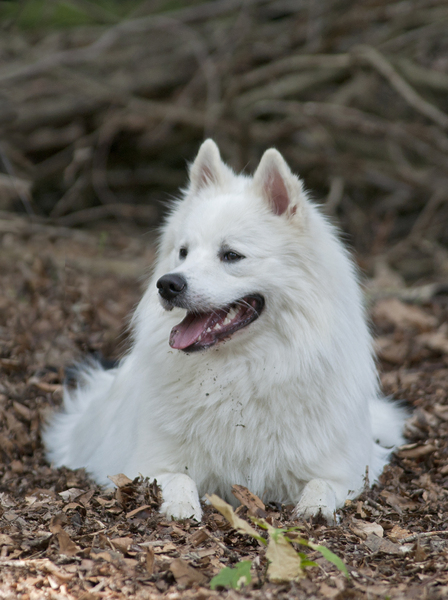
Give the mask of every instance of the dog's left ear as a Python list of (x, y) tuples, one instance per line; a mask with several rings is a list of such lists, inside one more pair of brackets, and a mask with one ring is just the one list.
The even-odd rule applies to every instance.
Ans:
[(224, 165), (221, 159), (219, 150), (215, 142), (211, 139), (207, 139), (202, 144), (195, 159), (190, 168), (190, 189), (193, 193), (198, 191), (207, 186), (214, 184), (219, 186), (223, 183), (224, 175)]
[(295, 215), (300, 206), (303, 193), (303, 188), (301, 182), (292, 172), (280, 153), (274, 149), (269, 149), (263, 155), (254, 176), (254, 185), (256, 189), (269, 204), (273, 212), (278, 215), (285, 214), (289, 216)]

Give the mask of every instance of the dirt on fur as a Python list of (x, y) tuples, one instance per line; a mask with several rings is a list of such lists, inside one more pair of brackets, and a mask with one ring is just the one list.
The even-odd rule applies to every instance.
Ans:
[[(235, 598), (241, 596), (259, 599), (284, 598), (444, 598), (448, 596), (448, 297), (441, 286), (431, 287), (411, 302), (409, 290), (390, 296), (368, 287), (384, 392), (407, 401), (414, 411), (407, 427), (408, 443), (398, 451), (376, 485), (340, 511), (341, 522), (337, 527), (303, 521), (301, 536), (330, 549), (344, 560), (350, 574), (350, 580), (313, 550), (307, 553), (319, 566), (308, 568), (304, 579), (277, 585), (266, 581), (266, 559), (263, 547), (255, 540), (232, 529), (224, 517), (210, 507), (205, 507), (203, 522), (171, 522), (156, 512), (161, 500), (157, 485), (143, 478), (132, 481), (122, 476), (106, 489), (95, 485), (82, 470), (53, 469), (45, 460), (39, 432), (47, 414), (60, 404), (66, 368), (89, 353), (113, 362), (124, 352), (129, 342), (126, 324), (140, 295), (154, 256), (152, 238), (126, 235), (113, 228), (100, 233), (72, 232), (59, 228), (20, 229), (19, 225), (2, 232), (0, 247), (0, 479), (0, 598), (40, 599), (161, 598)], [(210, 581), (221, 569), (243, 560), (252, 560), (252, 582), (241, 590), (210, 590)], [(266, 505), (265, 518), (275, 527), (296, 526), (291, 518), (292, 506)], [(249, 508), (243, 505), (237, 510), (240, 517), (246, 518)]]

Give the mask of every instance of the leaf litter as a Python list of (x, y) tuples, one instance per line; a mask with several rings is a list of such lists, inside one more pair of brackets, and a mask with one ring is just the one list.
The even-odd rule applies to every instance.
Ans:
[[(116, 260), (149, 262), (152, 254), (148, 240), (137, 242), (118, 231), (97, 245), (95, 233), (86, 233), (86, 239), (35, 236), (8, 238), (8, 247), (15, 245), (15, 261), (0, 253), (2, 284), (0, 307), (0, 596), (6, 598), (80, 598), (87, 600), (106, 598), (233, 598), (232, 593), (255, 599), (288, 598), (444, 598), (448, 592), (448, 355), (447, 347), (448, 297), (440, 293), (411, 303), (398, 299), (373, 301), (372, 312), (378, 345), (383, 386), (386, 393), (407, 401), (414, 411), (407, 425), (407, 442), (396, 454), (376, 485), (340, 510), (341, 524), (332, 528), (317, 521), (299, 523), (291, 518), (293, 507), (268, 504), (237, 484), (232, 490), (242, 505), (224, 516), (211, 506), (205, 506), (202, 524), (188, 519), (173, 523), (157, 512), (161, 499), (157, 484), (142, 477), (132, 480), (124, 474), (111, 474), (111, 486), (103, 489), (92, 482), (83, 470), (52, 469), (45, 460), (39, 432), (47, 413), (60, 405), (65, 369), (86, 354), (100, 355), (112, 363), (126, 348), (128, 318), (142, 291), (133, 271), (115, 270)], [(338, 556), (348, 569), (350, 580), (327, 557)], [(67, 256), (65, 262), (51, 258), (63, 251)], [(75, 259), (82, 255), (82, 269)]]

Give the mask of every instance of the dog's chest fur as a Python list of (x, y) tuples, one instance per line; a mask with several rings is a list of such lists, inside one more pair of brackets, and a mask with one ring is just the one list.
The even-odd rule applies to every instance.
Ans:
[[(287, 384), (280, 378), (276, 381), (274, 372), (268, 387), (260, 371), (270, 366), (255, 365), (241, 358), (223, 358), (218, 351), (214, 356), (174, 355), (171, 360), (161, 362), (160, 368), (179, 373), (163, 390), (163, 397), (169, 398), (169, 405), (160, 406), (152, 413), (157, 425), (164, 433), (172, 448), (177, 447), (176, 455), (183, 458), (172, 467), (189, 475), (196, 481), (200, 494), (214, 488), (231, 501), (229, 494), (232, 484), (240, 483), (266, 499), (290, 501), (297, 496), (312, 472), (319, 453), (316, 447), (323, 448), (334, 441), (334, 436), (324, 427), (318, 427), (312, 397), (300, 397), (300, 382), (291, 379)], [(279, 487), (279, 481), (289, 483)]]

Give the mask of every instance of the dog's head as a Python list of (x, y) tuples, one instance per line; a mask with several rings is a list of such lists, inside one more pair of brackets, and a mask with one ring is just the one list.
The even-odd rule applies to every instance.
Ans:
[(187, 311), (185, 318), (171, 330), (170, 345), (174, 348), (189, 352), (208, 348), (232, 337), (239, 331), (256, 331), (254, 322), (263, 317), (274, 302), (280, 308), (279, 298), (284, 296), (283, 292), (300, 274), (298, 270), (297, 244), (299, 239), (305, 236), (309, 207), (300, 180), (293, 175), (280, 153), (274, 149), (266, 150), (253, 177), (237, 175), (222, 162), (217, 145), (211, 140), (206, 140), (202, 145), (190, 169), (190, 186), (169, 217), (161, 243), (161, 256), (156, 283), (161, 304), (166, 309), (181, 308)]

